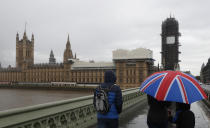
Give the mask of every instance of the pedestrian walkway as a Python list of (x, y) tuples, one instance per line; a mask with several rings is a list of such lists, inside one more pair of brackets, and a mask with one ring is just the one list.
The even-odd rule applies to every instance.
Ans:
[(194, 103), (193, 103), (191, 107), (191, 108), (195, 115), (195, 128), (210, 128), (210, 123), (209, 125), (210, 121), (209, 123), (209, 118), (205, 112), (205, 107), (204, 109), (201, 103), (196, 103), (198, 102)]
[[(124, 119), (120, 122), (120, 128), (147, 128), (147, 126), (146, 122), (147, 116), (148, 106), (145, 106), (145, 107), (138, 110), (134, 112), (132, 113), (134, 113), (133, 118), (131, 118), (128, 120), (126, 120), (127, 117), (123, 117), (126, 118)], [(210, 128), (210, 124), (208, 123), (210, 123), (209, 118), (207, 115), (210, 111), (206, 110), (206, 108), (204, 108), (203, 104), (198, 102), (191, 104), (191, 110), (194, 112), (196, 120), (195, 118), (195, 128)]]

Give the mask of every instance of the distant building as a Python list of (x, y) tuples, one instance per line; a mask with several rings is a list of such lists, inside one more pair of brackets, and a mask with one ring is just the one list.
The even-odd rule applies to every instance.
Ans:
[(151, 50), (142, 48), (138, 48), (130, 51), (121, 49), (113, 51), (113, 60), (116, 68), (117, 82), (119, 85), (123, 85), (127, 87), (137, 87), (143, 82), (146, 77), (152, 73), (153, 73), (154, 69), (153, 57), (153, 53)]
[(50, 54), (49, 63), (50, 64), (55, 64), (56, 63), (56, 59), (55, 59), (53, 51), (51, 50)]
[(16, 39), (16, 67), (2, 68), (0, 70), (0, 82), (6, 81), (7, 82), (42, 82), (73, 82), (87, 84), (96, 84), (104, 82), (104, 72), (108, 70), (113, 70), (116, 74), (117, 80), (117, 84), (124, 88), (139, 87), (140, 85), (147, 76), (153, 72), (153, 64), (152, 51), (148, 49), (140, 48), (131, 51), (125, 50), (117, 50), (113, 51), (113, 62), (99, 62), (89, 61), (91, 62), (80, 61), (76, 56), (76, 52), (74, 58), (72, 53), (70, 41), (68, 36), (65, 50), (63, 56), (63, 63), (56, 63), (54, 56), (53, 51), (50, 52), (49, 63), (43, 64), (34, 64), (34, 37), (33, 33), (30, 41), (24, 31), (23, 39), (19, 40), (19, 35), (17, 32)]
[(179, 47), (180, 45), (179, 40), (179, 36), (181, 36), (180, 32), (179, 31), (179, 25), (178, 21), (174, 18), (170, 17), (171, 18), (168, 18), (164, 21), (162, 23), (162, 31), (161, 35), (162, 45), (161, 55), (162, 63), (162, 69), (165, 70), (179, 70), (179, 65), (178, 63), (180, 62), (179, 57), (180, 52), (179, 51)]
[(19, 39), (19, 35), (17, 32), (16, 39), (16, 66), (17, 68), (21, 68), (23, 69), (34, 64), (34, 36), (32, 33), (31, 42), (28, 38), (26, 34), (26, 31), (25, 31), (22, 39), (20, 41)]
[(210, 83), (210, 59), (209, 57), (207, 64), (205, 66), (204, 62), (201, 68), (200, 75), (201, 82), (206, 83)]

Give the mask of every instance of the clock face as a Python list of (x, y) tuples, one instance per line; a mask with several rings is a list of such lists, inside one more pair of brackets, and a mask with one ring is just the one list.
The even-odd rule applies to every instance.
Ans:
[(169, 44), (174, 44), (175, 42), (175, 36), (168, 36), (166, 39), (166, 43)]

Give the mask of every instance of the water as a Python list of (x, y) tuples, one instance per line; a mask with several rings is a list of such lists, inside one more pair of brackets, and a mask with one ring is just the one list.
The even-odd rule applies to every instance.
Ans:
[(6, 110), (14, 108), (24, 107), (33, 105), (42, 104), (44, 103), (56, 101), (68, 99), (89, 95), (93, 94), (90, 92), (78, 91), (74, 91), (54, 90), (50, 90), (24, 89), (0, 89), (0, 111)]

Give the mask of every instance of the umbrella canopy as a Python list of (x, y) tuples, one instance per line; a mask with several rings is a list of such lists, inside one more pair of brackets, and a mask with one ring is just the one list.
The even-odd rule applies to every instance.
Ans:
[(193, 76), (186, 74), (182, 72), (176, 71), (160, 71), (162, 72), (157, 72), (148, 77), (142, 84), (140, 87), (140, 91), (147, 93), (147, 94), (152, 96), (158, 100), (161, 101), (171, 101), (185, 103), (190, 104), (196, 101), (198, 101), (207, 98), (206, 94), (205, 93), (201, 87), (199, 83)]

